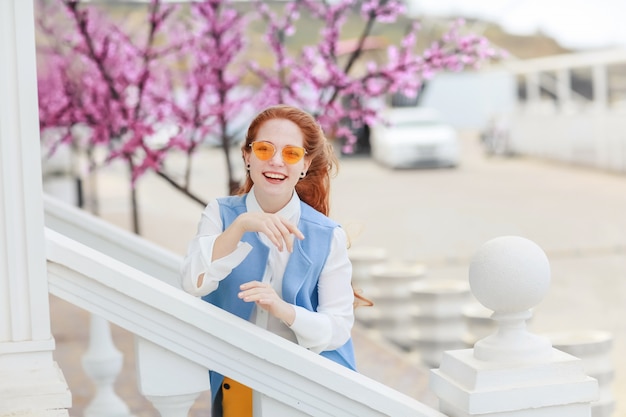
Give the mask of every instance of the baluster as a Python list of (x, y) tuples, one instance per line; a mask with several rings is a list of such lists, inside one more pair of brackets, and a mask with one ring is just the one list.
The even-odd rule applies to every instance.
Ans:
[(355, 287), (362, 289), (365, 291), (371, 291), (373, 287), (371, 276), (371, 270), (374, 266), (383, 264), (387, 259), (387, 253), (385, 249), (373, 247), (350, 248), (348, 253), (352, 264), (352, 281)]
[(348, 253), (352, 264), (352, 279), (353, 287), (358, 291), (362, 291), (362, 294), (375, 302), (375, 308), (359, 308), (355, 310), (355, 319), (367, 326), (372, 326), (378, 321), (378, 311), (376, 304), (377, 293), (372, 282), (371, 269), (378, 265), (382, 265), (387, 260), (387, 253), (384, 248), (369, 247), (353, 248), (349, 249)]
[(128, 407), (114, 391), (114, 383), (123, 366), (123, 354), (114, 346), (109, 322), (98, 316), (92, 314), (90, 321), (90, 339), (88, 349), (82, 359), (83, 367), (86, 373), (94, 382), (96, 389), (95, 395), (91, 402), (86, 408), (84, 413), (85, 417), (132, 417)]
[(137, 372), (140, 391), (153, 405), (159, 412), (162, 417), (187, 417), (191, 408), (201, 393), (210, 389), (209, 374), (207, 369), (173, 352), (140, 337), (135, 337), (135, 346), (137, 365)]
[(191, 408), (199, 396), (199, 393), (194, 393), (192, 394), (161, 396), (147, 395), (145, 396), (152, 404), (159, 413), (161, 417), (187, 417)]
[(586, 373), (597, 380), (600, 388), (600, 396), (598, 400), (592, 403), (592, 417), (609, 417), (614, 414), (615, 404), (615, 400), (612, 391), (612, 383), (615, 373), (613, 364), (611, 360), (611, 352), (613, 337), (611, 333), (604, 331), (595, 331), (574, 330), (566, 332), (550, 333), (546, 335), (552, 342), (554, 347), (568, 353), (581, 359)]
[(470, 289), (466, 281), (447, 279), (427, 279), (414, 284), (411, 289), (412, 295), (411, 301), (416, 306), (412, 318), (413, 330), (405, 337), (409, 342), (410, 347), (417, 353), (422, 363), (430, 368), (439, 366), (442, 353), (446, 350), (463, 348), (465, 345), (462, 339), (467, 327), (461, 313), (470, 300)]
[(472, 348), (477, 341), (493, 333), (496, 329), (496, 323), (491, 317), (493, 312), (477, 302), (471, 302), (464, 308), (462, 313), (466, 326), (466, 332), (462, 339), (465, 344), (465, 347)]
[(406, 337), (411, 329), (414, 304), (411, 300), (411, 286), (425, 276), (425, 268), (422, 264), (416, 263), (391, 262), (371, 268), (371, 274), (375, 288), (375, 307), (378, 312), (376, 326), (382, 336), (404, 349), (408, 349)]

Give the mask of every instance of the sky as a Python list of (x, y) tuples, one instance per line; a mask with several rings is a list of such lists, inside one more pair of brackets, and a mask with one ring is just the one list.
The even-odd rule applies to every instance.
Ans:
[(626, 0), (407, 0), (410, 4), (410, 10), (418, 15), (443, 16), (462, 16), (470, 18), (480, 18), (498, 23), (508, 32), (519, 35), (528, 35), (539, 31), (557, 40), (563, 47), (578, 50), (617, 47), (626, 47)]

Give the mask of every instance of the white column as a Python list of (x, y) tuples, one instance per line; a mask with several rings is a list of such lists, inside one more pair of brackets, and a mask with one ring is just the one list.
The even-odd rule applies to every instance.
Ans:
[(526, 81), (526, 91), (527, 103), (535, 107), (539, 102), (541, 98), (540, 95), (540, 77), (539, 73), (535, 72), (525, 73)]
[(2, 62), (0, 66), (0, 415), (10, 415), (51, 417), (68, 416), (67, 408), (71, 407), (71, 396), (61, 371), (53, 360), (54, 340), (51, 335), (46, 271), (38, 115), (33, 2), (26, 0), (1, 0), (0, 5), (0, 55)]
[(430, 386), (439, 399), (440, 411), (451, 417), (490, 416), (533, 417), (591, 417), (591, 402), (599, 398), (598, 382), (586, 374), (581, 360), (571, 355), (553, 348), (548, 338), (538, 336), (527, 331), (526, 321), (531, 317), (531, 309), (538, 305), (548, 291), (550, 280), (550, 267), (545, 253), (531, 241), (517, 236), (505, 236), (488, 241), (479, 250), (470, 264), (469, 281), (472, 292), (478, 301), (494, 312), (492, 317), (498, 324), (497, 332), (476, 342), (474, 349), (465, 349), (445, 352), (439, 369), (432, 371)]
[(606, 66), (602, 64), (597, 64), (592, 67), (593, 95), (594, 107), (599, 110), (602, 111), (606, 110), (608, 103), (609, 98), (608, 75)]
[(556, 71), (557, 83), (557, 101), (559, 108), (562, 113), (569, 113), (572, 107), (572, 97), (571, 76), (569, 68), (564, 68)]

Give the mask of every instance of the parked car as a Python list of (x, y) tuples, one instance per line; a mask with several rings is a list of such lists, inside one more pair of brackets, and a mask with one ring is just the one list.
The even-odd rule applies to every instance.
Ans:
[(392, 168), (433, 167), (457, 167), (460, 161), (460, 148), (457, 131), (454, 127), (444, 121), (439, 112), (432, 108), (414, 107), (402, 107), (398, 108), (391, 108), (382, 114), (386, 123), (380, 122), (371, 129), (370, 141), (372, 158), (382, 164)]

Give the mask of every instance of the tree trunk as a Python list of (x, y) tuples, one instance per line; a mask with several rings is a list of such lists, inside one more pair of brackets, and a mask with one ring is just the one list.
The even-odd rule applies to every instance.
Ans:
[(131, 177), (130, 186), (131, 184), (131, 199), (132, 229), (135, 234), (140, 235), (139, 215), (138, 211), (137, 190), (137, 184), (132, 181), (132, 177), (133, 167), (132, 161), (128, 161), (129, 170)]

